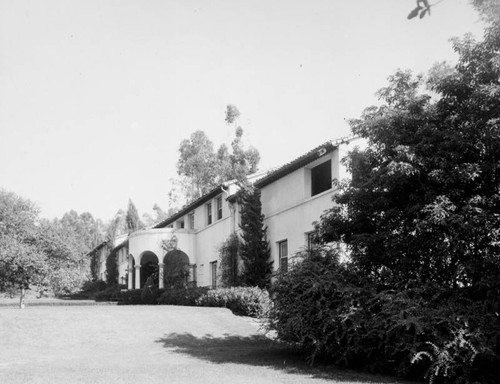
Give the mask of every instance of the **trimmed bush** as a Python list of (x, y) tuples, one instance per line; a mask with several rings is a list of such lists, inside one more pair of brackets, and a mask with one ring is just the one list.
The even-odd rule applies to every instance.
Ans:
[(199, 287), (192, 288), (176, 288), (166, 289), (161, 295), (158, 301), (159, 304), (166, 305), (195, 306), (197, 299), (208, 292), (209, 288)]
[(121, 292), (120, 295), (120, 304), (125, 305), (138, 305), (143, 304), (141, 298), (142, 290), (140, 289), (132, 289), (134, 290), (129, 290)]
[(215, 307), (224, 307), (230, 309), (233, 313), (244, 316), (259, 317), (266, 311), (269, 304), (269, 295), (267, 291), (256, 287), (232, 287), (230, 288), (220, 288), (209, 291), (196, 300), (196, 304), (200, 306)]
[[(485, 306), (480, 292), (463, 289), (449, 290), (408, 282), (403, 287), (378, 287), (369, 280), (359, 278), (357, 273), (347, 266), (339, 264), (337, 256), (326, 250), (304, 256), (303, 261), (290, 267), (289, 272), (278, 277), (271, 292), (273, 303), (268, 312), (268, 328), (276, 332), (279, 339), (296, 345), (306, 352), (311, 363), (317, 359), (352, 368), (416, 379), (431, 379), (441, 383), (495, 383), (484, 374), (493, 371), (498, 358), (495, 354), (500, 338), (500, 323), (493, 309), (497, 307), (492, 303), (489, 309)], [(486, 297), (495, 290), (490, 286), (487, 292), (481, 293)]]
[(93, 296), (94, 300), (99, 301), (118, 301), (120, 298), (120, 294), (122, 287), (121, 285), (115, 285), (108, 287), (102, 291), (97, 292)]

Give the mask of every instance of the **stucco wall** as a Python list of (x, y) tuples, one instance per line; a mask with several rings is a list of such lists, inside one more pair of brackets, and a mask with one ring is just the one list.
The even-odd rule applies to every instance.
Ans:
[(330, 190), (318, 195), (317, 195), (289, 208), (265, 217), (265, 224), (268, 228), (267, 233), (271, 249), (271, 256), (274, 261), (274, 269), (279, 269), (279, 260), (278, 243), (284, 240), (288, 241), (288, 256), (290, 260), (294, 254), (307, 246), (307, 234), (313, 230), (313, 222), (318, 221), (322, 213), (333, 205), (332, 198), (334, 191)]
[(232, 232), (231, 227), (231, 218), (226, 216), (212, 224), (197, 232), (195, 244), (195, 252), (197, 256), (197, 263), (198, 285), (201, 286), (207, 286), (211, 284), (210, 263), (214, 261), (218, 261), (219, 257), (218, 250), (221, 245), (229, 236)]
[(271, 254), (275, 271), (279, 266), (279, 256), (278, 243), (287, 239), (288, 247), (288, 256), (290, 261), (294, 254), (307, 246), (307, 233), (313, 230), (313, 222), (318, 221), (322, 213), (333, 205), (332, 198), (335, 192), (333, 188), (311, 197), (310, 169), (315, 166), (328, 160), (332, 161), (331, 179), (339, 178), (339, 168), (338, 163), (339, 153), (337, 150), (324, 156), (310, 164), (293, 172), (266, 186), (261, 189), (262, 211), (265, 217), (265, 224), (267, 228), (267, 234), (271, 249)]
[(186, 229), (180, 229), (163, 228), (159, 229), (152, 229), (136, 232), (130, 235), (129, 242), (129, 252), (134, 258), (136, 265), (140, 264), (141, 255), (146, 251), (153, 252), (158, 258), (161, 263), (166, 253), (161, 246), (163, 240), (170, 240), (174, 235), (177, 239), (177, 249), (181, 250), (188, 255), (190, 263), (194, 263), (195, 261), (193, 242), (193, 231)]

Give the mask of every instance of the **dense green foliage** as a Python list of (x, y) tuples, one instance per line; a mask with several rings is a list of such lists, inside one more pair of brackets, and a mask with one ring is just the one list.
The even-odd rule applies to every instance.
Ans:
[(238, 260), (240, 243), (238, 234), (234, 233), (229, 236), (227, 240), (223, 242), (219, 248), (219, 256), (220, 264), (219, 268), (220, 272), (220, 281), (223, 287), (231, 287), (239, 285), (239, 269)]
[(241, 225), (240, 223), (241, 233), (240, 256), (243, 262), (243, 270), (241, 276), (241, 283), (247, 286), (257, 286), (261, 288), (268, 288), (271, 282), (273, 262), (270, 259), (270, 250), (266, 235), (266, 228), (264, 225), (264, 219), (260, 197), (260, 190), (248, 187), (241, 190), (239, 194), (239, 202), (241, 206)]
[(165, 289), (161, 295), (158, 300), (158, 304), (165, 305), (195, 306), (197, 301), (200, 297), (208, 292), (209, 288), (203, 287), (194, 287), (192, 288), (177, 288)]
[(33, 289), (42, 292), (50, 291), (57, 294), (64, 294), (76, 291), (88, 277), (89, 260), (85, 256), (100, 240), (100, 223), (94, 219), (88, 212), (78, 215), (74, 210), (65, 214), (62, 219), (55, 219), (51, 221), (39, 218), (37, 207), (30, 201), (9, 192), (0, 189), (0, 291), (8, 291), (13, 289), (21, 290), (22, 294), (27, 289)]
[[(365, 278), (345, 264), (339, 264), (337, 254), (325, 249), (319, 249), (303, 255), (304, 261), (291, 266), (289, 272), (279, 276), (271, 291), (274, 302), (267, 315), (269, 328), (276, 331), (280, 339), (300, 346), (307, 354), (311, 362), (318, 359), (353, 368), (413, 378), (421, 378), (425, 375), (430, 362), (427, 356), (412, 364), (416, 351), (425, 351), (432, 359), (434, 368), (448, 369), (447, 382), (457, 383), (469, 378), (472, 382), (477, 379), (484, 383), (494, 383), (498, 376), (498, 360), (492, 351), (500, 351), (500, 335), (498, 331), (498, 316), (486, 307), (499, 309), (500, 301), (498, 280), (492, 286), (469, 290), (438, 289), (430, 285), (407, 285), (390, 289), (381, 289), (372, 281)], [(489, 372), (493, 375), (489, 379), (485, 372)]]
[(119, 276), (118, 265), (118, 257), (117, 253), (114, 249), (109, 246), (110, 250), (108, 255), (106, 259), (106, 284), (109, 286), (117, 285)]
[(498, 276), (500, 269), (500, 190), (500, 84), (499, 40), (490, 39), (478, 44), (468, 37), (463, 40), (455, 40), (454, 46), (461, 59), (453, 71), (431, 78), (429, 86), (441, 96), (435, 103), (428, 96), (418, 93), (420, 78), (412, 78), (409, 72), (398, 71), (390, 80), (390, 85), (378, 92), (386, 104), (366, 110), (362, 118), (351, 122), (353, 132), (369, 140), (369, 149), (351, 154), (346, 163), (355, 176), (337, 199), (338, 204), (323, 216), (319, 227), (319, 235), (323, 241), (342, 241), (349, 245), (354, 263), (365, 274), (374, 277), (382, 284), (391, 284), (403, 280), (416, 280), (445, 287), (478, 285), (486, 276)]
[(270, 303), (268, 292), (258, 287), (233, 287), (229, 288), (220, 288), (209, 291), (196, 300), (196, 304), (200, 306), (215, 307), (220, 307), (227, 308), (236, 314), (245, 316), (258, 317), (265, 313)]
[(141, 296), (141, 300), (143, 304), (157, 304), (159, 295), (158, 288), (154, 281), (158, 279), (156, 279), (152, 276), (151, 276), (147, 278), (147, 279), (142, 290)]
[[(176, 181), (180, 187), (184, 202), (190, 202), (203, 195), (225, 182), (231, 180), (243, 180), (247, 175), (256, 171), (260, 160), (259, 152), (254, 148), (243, 143), (243, 129), (237, 124), (240, 114), (236, 107), (228, 105), (226, 111), (226, 122), (234, 131), (235, 136), (229, 147), (224, 142), (216, 151), (213, 143), (203, 131), (199, 130), (191, 134), (190, 138), (182, 141), (179, 148), (179, 159), (177, 163), (177, 172), (181, 179)], [(177, 194), (172, 190), (169, 195), (173, 201), (182, 197), (173, 197)]]
[[(269, 312), (269, 324), (282, 340), (296, 343), (309, 353), (310, 359), (322, 358), (345, 366), (445, 383), (497, 383), (500, 376), (500, 301), (499, 297), (500, 255), (500, 2), (485, 0), (475, 2), (489, 23), (483, 42), (476, 42), (470, 36), (452, 41), (459, 58), (454, 69), (442, 63), (432, 68), (427, 79), (399, 70), (389, 78), (389, 85), (378, 92), (382, 105), (366, 109), (361, 118), (350, 121), (352, 133), (368, 140), (368, 148), (349, 153), (345, 161), (353, 180), (339, 182), (341, 192), (336, 198), (336, 205), (325, 213), (316, 227), (318, 243), (343, 242), (350, 251), (350, 264), (340, 265), (335, 254), (321, 249), (303, 256), (304, 261), (279, 278), (273, 288), (274, 305)], [(429, 95), (422, 92), (425, 85), (431, 91)]]

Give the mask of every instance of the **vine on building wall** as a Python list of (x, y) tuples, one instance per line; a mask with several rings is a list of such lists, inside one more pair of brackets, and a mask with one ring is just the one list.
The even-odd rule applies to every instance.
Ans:
[(109, 286), (118, 284), (119, 273), (118, 268), (118, 259), (117, 261), (118, 253), (113, 249), (111, 249), (109, 254), (106, 260), (106, 282)]
[(240, 280), (238, 264), (238, 259), (240, 243), (239, 236), (235, 233), (233, 233), (222, 243), (218, 250), (220, 261), (219, 269), (220, 273), (221, 284), (226, 287), (232, 287), (240, 285)]

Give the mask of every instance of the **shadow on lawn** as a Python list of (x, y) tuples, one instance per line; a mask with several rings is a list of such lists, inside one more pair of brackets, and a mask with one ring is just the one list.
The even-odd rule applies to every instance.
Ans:
[(302, 374), (330, 380), (347, 381), (370, 383), (402, 383), (395, 379), (348, 370), (337, 367), (318, 364), (313, 367), (306, 363), (303, 356), (295, 350), (287, 346), (269, 339), (263, 336), (240, 337), (227, 334), (222, 337), (214, 337), (209, 334), (202, 337), (196, 337), (189, 333), (172, 333), (156, 341), (162, 343), (165, 348), (173, 349), (175, 353), (185, 354), (197, 358), (220, 364), (225, 363), (243, 364), (257, 366), (264, 366), (294, 374)]

